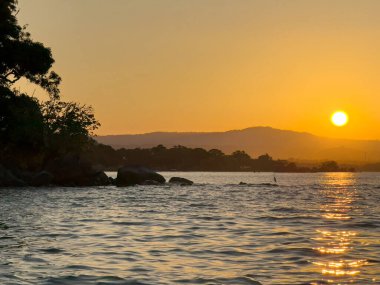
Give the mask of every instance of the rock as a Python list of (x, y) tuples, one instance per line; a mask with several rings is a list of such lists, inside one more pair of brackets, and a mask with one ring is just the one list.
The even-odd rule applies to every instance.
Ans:
[(102, 172), (98, 172), (92, 179), (93, 185), (96, 186), (103, 186), (110, 185), (112, 184), (109, 177), (106, 175), (104, 171), (100, 171)]
[(51, 185), (54, 179), (54, 176), (50, 173), (46, 171), (42, 171), (42, 172), (37, 173), (32, 179), (30, 184), (33, 186), (38, 187)]
[(70, 153), (62, 157), (56, 159), (50, 162), (45, 168), (46, 171), (53, 174), (54, 178), (53, 183), (57, 185), (66, 186), (98, 186), (109, 185), (109, 179), (100, 166), (93, 166), (88, 160), (84, 159), (77, 154)]
[(116, 180), (116, 184), (118, 187), (138, 185), (142, 185), (144, 182), (148, 181), (152, 182), (153, 181), (159, 184), (165, 184), (165, 178), (161, 175), (148, 168), (143, 167), (139, 166), (124, 166), (118, 170), (117, 178)]
[(12, 172), (1, 165), (0, 166), (0, 187), (22, 187), (27, 186), (27, 183), (21, 179), (20, 179), (13, 174)]
[(190, 180), (184, 178), (178, 177), (172, 177), (169, 181), (169, 183), (176, 184), (180, 184), (182, 186), (193, 185), (194, 182)]
[(139, 185), (161, 185), (163, 184), (157, 181), (151, 180), (146, 180)]
[(113, 177), (108, 177), (109, 183), (109, 185), (116, 185), (116, 179), (112, 178)]

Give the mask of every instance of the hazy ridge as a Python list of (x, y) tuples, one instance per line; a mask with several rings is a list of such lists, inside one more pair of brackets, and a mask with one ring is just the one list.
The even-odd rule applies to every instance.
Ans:
[(254, 157), (266, 153), (275, 158), (301, 160), (322, 160), (331, 159), (343, 162), (363, 162), (363, 163), (380, 161), (380, 141), (339, 139), (326, 138), (313, 135), (309, 133), (276, 129), (268, 127), (254, 127), (240, 130), (233, 130), (225, 132), (207, 132), (203, 133), (191, 132), (156, 132), (143, 134), (99, 136), (95, 139), (101, 143), (113, 146), (115, 148), (134, 148), (139, 147), (144, 148), (152, 147), (160, 144), (170, 147), (177, 145), (181, 145), (189, 147), (201, 147), (207, 149), (217, 148), (226, 153), (230, 153), (236, 150), (243, 150)]

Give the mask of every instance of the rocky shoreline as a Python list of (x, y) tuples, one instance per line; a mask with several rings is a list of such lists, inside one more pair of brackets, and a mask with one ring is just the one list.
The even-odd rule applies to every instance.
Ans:
[[(151, 169), (141, 166), (127, 166), (121, 167), (118, 171), (117, 178), (108, 177), (104, 171), (103, 167), (99, 165), (93, 165), (87, 160), (82, 158), (78, 155), (69, 154), (61, 158), (55, 159), (46, 164), (44, 168), (38, 171), (29, 171), (6, 167), (0, 164), (0, 187), (35, 187), (54, 186), (75, 187), (98, 186), (105, 186), (114, 185), (120, 187), (139, 185), (162, 185), (166, 183), (166, 179), (161, 175)], [(184, 178), (174, 177), (168, 181), (169, 183), (183, 186), (192, 185), (193, 182)]]

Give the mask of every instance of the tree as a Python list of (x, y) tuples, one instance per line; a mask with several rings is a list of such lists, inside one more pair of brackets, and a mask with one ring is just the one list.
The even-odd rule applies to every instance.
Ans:
[(46, 130), (47, 140), (46, 144), (51, 149), (55, 149), (64, 153), (68, 151), (76, 151), (81, 150), (84, 146), (90, 142), (92, 133), (100, 126), (100, 124), (95, 117), (91, 106), (83, 105), (73, 102), (64, 102), (56, 100), (51, 100), (41, 104), (41, 109)]
[(238, 151), (233, 152), (232, 155), (233, 158), (241, 161), (246, 161), (251, 159), (251, 157), (244, 151), (236, 150)]
[(221, 150), (217, 149), (212, 149), (208, 151), (211, 156), (214, 157), (219, 158), (224, 156), (225, 155)]
[(263, 154), (265, 155), (260, 155), (258, 158), (259, 161), (262, 162), (271, 162), (273, 160), (272, 157), (267, 154)]
[(17, 13), (17, 0), (2, 0), (0, 3), (0, 86), (10, 88), (15, 83), (23, 77), (33, 83), (38, 85), (47, 91), (51, 98), (58, 99), (60, 95), (59, 86), (61, 79), (58, 74), (50, 70), (54, 62), (51, 51), (41, 43), (33, 41), (30, 34), (26, 30), (26, 26), (22, 27), (18, 24), (16, 17)]
[[(60, 101), (60, 93), (59, 86), (61, 79), (55, 72), (51, 70), (54, 60), (50, 49), (39, 42), (33, 41), (30, 34), (26, 30), (26, 26), (22, 27), (17, 23), (17, 0), (0, 0), (0, 160), (15, 161), (15, 157), (20, 153), (31, 153), (35, 156), (42, 157), (41, 161), (51, 159), (70, 151), (78, 153), (83, 150), (86, 145), (90, 147), (92, 143), (91, 135), (100, 125), (96, 119), (91, 107), (73, 102), (66, 102)], [(51, 99), (45, 102), (40, 102), (36, 99), (12, 89), (14, 85), (21, 77), (41, 87), (48, 92)], [(24, 155), (23, 161), (32, 160), (32, 155)]]
[(328, 161), (321, 163), (321, 164), (318, 170), (318, 171), (325, 172), (333, 172), (341, 170), (339, 168), (339, 167), (338, 163), (335, 161)]
[(37, 100), (24, 94), (16, 94), (8, 89), (0, 86), (0, 163), (9, 167), (30, 168), (36, 168), (42, 160), (41, 152), (44, 145), (44, 126), (43, 117)]
[(6, 88), (0, 87), (0, 143), (3, 145), (20, 145), (33, 150), (40, 148), (42, 146), (43, 138), (43, 117), (37, 100), (24, 94), (18, 94), (17, 96)]

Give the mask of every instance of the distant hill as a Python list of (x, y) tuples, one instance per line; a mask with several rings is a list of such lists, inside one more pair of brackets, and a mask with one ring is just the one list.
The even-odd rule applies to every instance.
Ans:
[(113, 146), (115, 148), (148, 148), (161, 144), (168, 147), (179, 145), (190, 147), (201, 147), (207, 149), (217, 148), (228, 154), (236, 150), (243, 150), (253, 157), (266, 153), (270, 154), (273, 158), (300, 160), (335, 160), (341, 162), (371, 162), (380, 161), (380, 141), (349, 140), (345, 139), (335, 139), (320, 137), (307, 133), (275, 129), (268, 127), (254, 127), (241, 130), (234, 130), (225, 132), (189, 133), (163, 132), (158, 132), (134, 135), (123, 135), (101, 136), (94, 138), (101, 143)]

